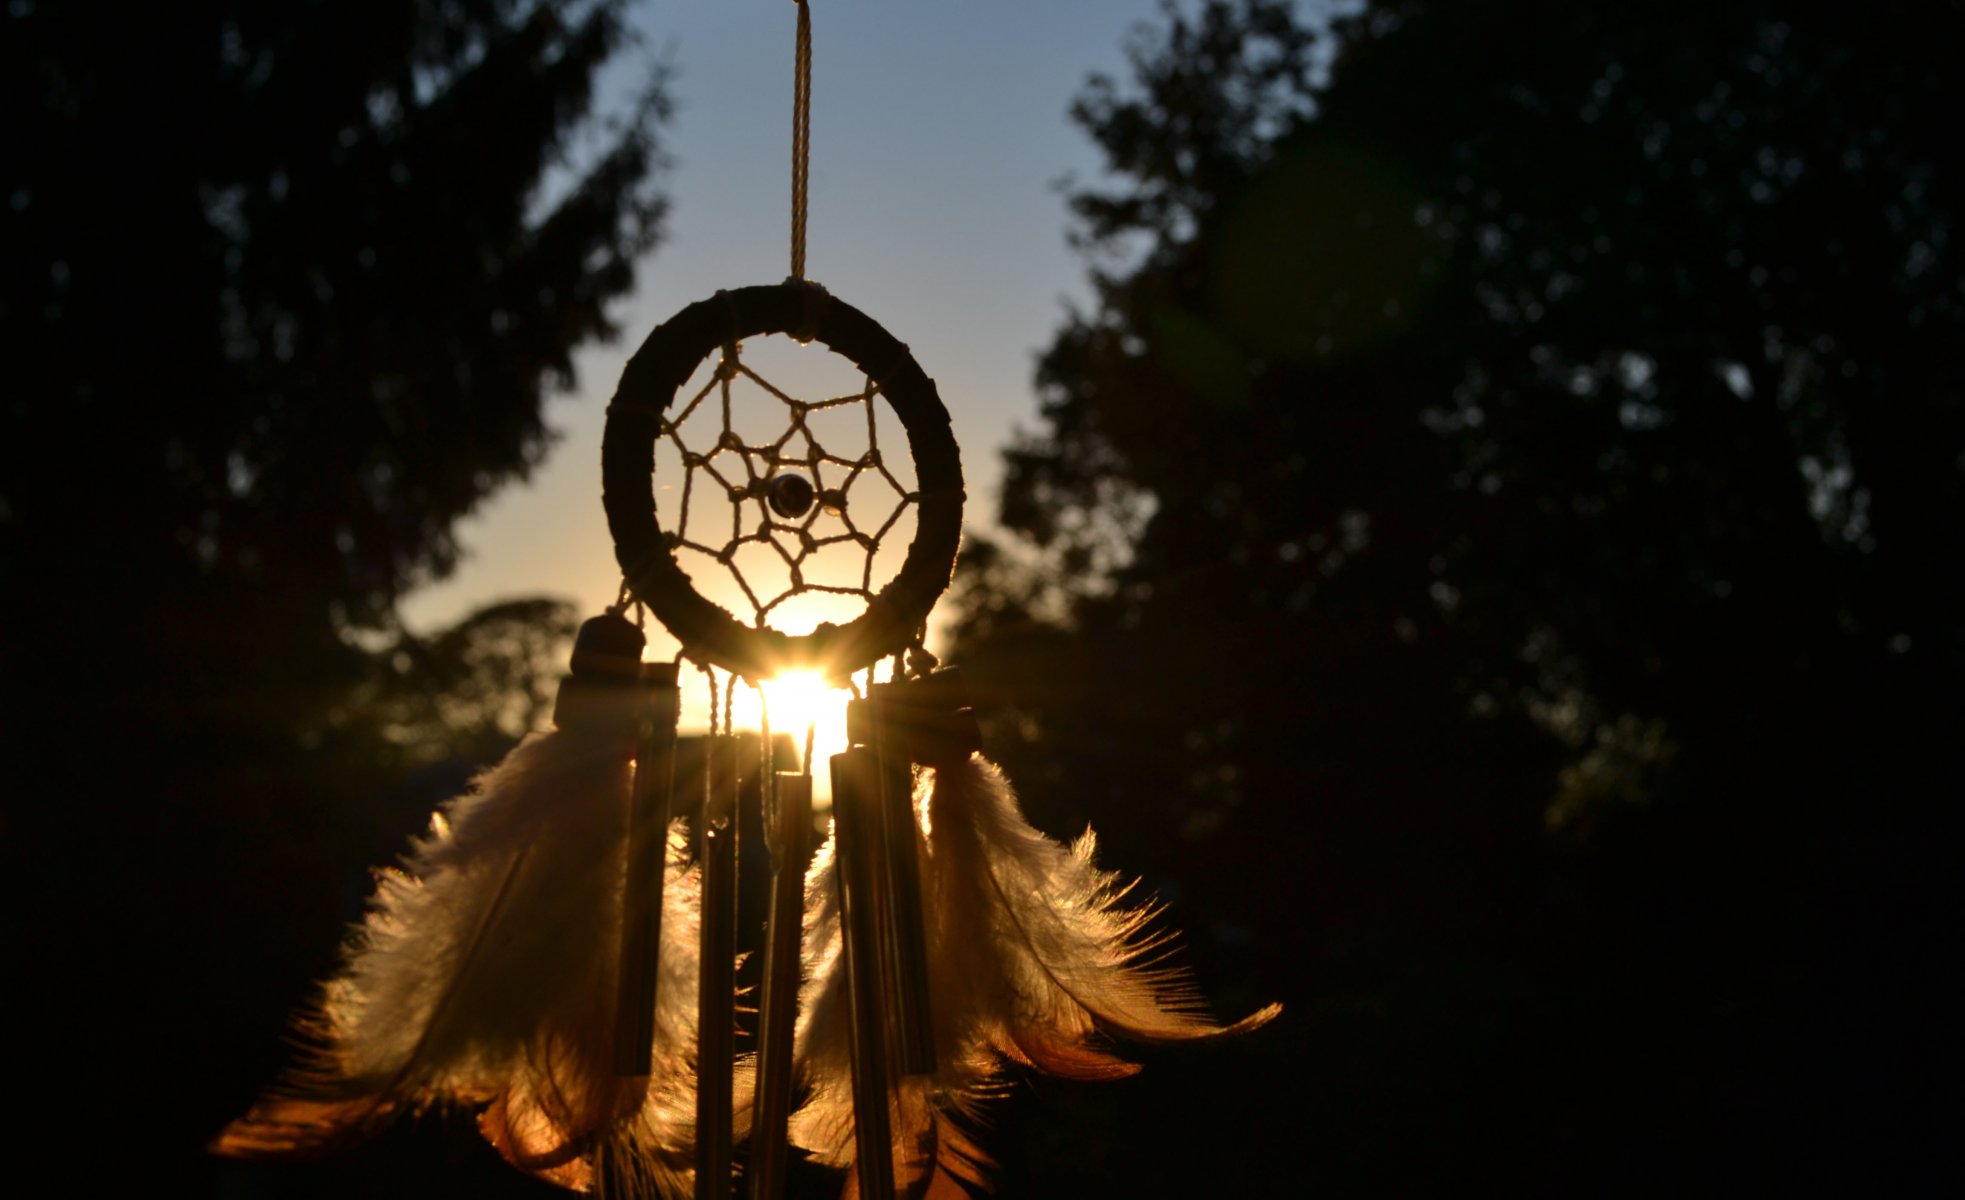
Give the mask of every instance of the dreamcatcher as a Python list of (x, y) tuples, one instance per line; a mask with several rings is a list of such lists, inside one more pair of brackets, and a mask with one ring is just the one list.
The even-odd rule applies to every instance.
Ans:
[[(292, 1075), (217, 1139), (219, 1152), (252, 1157), (328, 1152), (406, 1110), (473, 1105), (482, 1134), (513, 1164), (567, 1187), (625, 1194), (728, 1196), (736, 1142), (748, 1136), (750, 1195), (781, 1195), (790, 1145), (849, 1172), (849, 1195), (962, 1195), (960, 1184), (985, 1185), (986, 1158), (962, 1131), (1007, 1061), (1073, 1079), (1115, 1078), (1135, 1071), (1102, 1038), (1173, 1042), (1248, 1030), (1275, 1015), (1274, 1005), (1227, 1028), (1213, 1023), (1179, 974), (1141, 961), (1162, 946), (1149, 909), (1122, 907), (1123, 885), (1094, 865), (1091, 834), (1065, 847), (1028, 826), (1003, 776), (985, 760), (959, 671), (941, 667), (924, 646), (928, 615), (954, 569), (964, 496), (958, 450), (936, 388), (905, 347), (867, 316), (803, 277), (811, 18), (800, 0), (794, 118), (792, 275), (782, 284), (722, 291), (662, 323), (629, 361), (609, 409), (602, 453), (604, 505), (625, 581), (617, 604), (581, 628), (549, 733), (532, 737), (439, 814), (398, 871), (385, 872), (343, 968), (297, 1031), (312, 1049)], [(797, 770), (778, 770), (766, 703), (755, 742), (734, 734), (734, 691), (803, 668), (848, 689), (845, 750), (830, 756), (832, 834), (812, 856), (812, 733)], [(746, 780), (754, 780), (773, 872), (755, 1053), (736, 1047), (737, 818)], [(806, 399), (751, 364), (745, 344), (772, 334), (819, 345), (852, 366), (856, 388)], [(684, 770), (677, 733), (684, 659), (707, 677), (712, 728)], [(852, 619), (789, 634), (775, 621), (812, 594), (859, 605)], [(747, 623), (702, 594), (682, 560), (728, 569), (751, 614)], [(652, 613), (682, 645), (677, 663), (643, 662), (642, 613)], [(897, 572), (876, 588), (877, 552), (911, 518), (914, 532)], [(909, 461), (883, 459), (881, 425), (897, 419)], [(821, 424), (865, 429), (864, 447), (842, 453)], [(766, 587), (737, 566), (761, 555), (782, 578)], [(825, 558), (861, 554), (857, 576), (820, 571)], [(738, 409), (760, 397), (775, 431)]]

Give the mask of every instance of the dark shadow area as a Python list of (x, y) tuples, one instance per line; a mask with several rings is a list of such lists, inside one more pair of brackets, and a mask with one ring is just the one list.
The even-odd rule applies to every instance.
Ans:
[[(220, 1167), (201, 1148), (281, 1068), (285, 1016), (324, 971), (369, 888), (365, 867), (391, 863), (438, 802), (499, 754), (549, 705), (575, 617), (554, 601), (501, 605), (431, 639), (404, 635), (393, 616), (400, 595), (455, 563), (454, 523), (500, 485), (525, 476), (547, 446), (542, 399), (571, 381), (574, 349), (612, 331), (605, 308), (625, 292), (662, 219), (656, 136), (667, 107), (659, 83), (619, 113), (597, 112), (592, 83), (627, 37), (622, 3), (297, 4), (246, 1), (162, 6), (13, 3), (0, 16), (0, 88), (8, 127), (0, 167), (0, 306), (8, 371), (0, 456), (0, 670), (4, 677), (4, 940), (29, 1136), (64, 1188), (264, 1195), (259, 1171)], [(448, 1191), (443, 1170), (411, 1164), (389, 1185), (330, 1173), (317, 1194)]]
[(1325, 30), (1287, 3), (1183, 5), (1137, 43), (1133, 79), (1094, 83), (1075, 110), (1113, 173), (1072, 195), (1099, 298), (1066, 323), (1039, 366), (1042, 422), (1011, 452), (1002, 544), (967, 553), (959, 659), (995, 687), (994, 743), (1038, 822), (1063, 835), (1093, 824), (1108, 857), (1168, 899), (1207, 990), (1229, 1016), (1280, 997), (1284, 1019), (1225, 1054), (1182, 1055), (1110, 1090), (1044, 1087), (1008, 1115), (1006, 1194), (1662, 1193), (1780, 1186), (1930, 1193), (1955, 1170), (1943, 1121), (1956, 1063), (1942, 913), (1953, 890), (1965, 580), (1955, 522), (1965, 507), (1965, 310), (1957, 238), (1965, 197), (1951, 56), (1965, 9), (1948, 5), (1377, 3)]

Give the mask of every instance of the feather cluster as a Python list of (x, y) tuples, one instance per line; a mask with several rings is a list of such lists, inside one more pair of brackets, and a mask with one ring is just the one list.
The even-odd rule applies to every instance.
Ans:
[[(934, 1076), (904, 1080), (895, 1102), (896, 1173), (912, 1194), (960, 1196), (959, 1182), (982, 1185), (988, 1160), (957, 1128), (995, 1089), (1004, 1059), (1073, 1080), (1113, 1079), (1139, 1069), (1110, 1052), (1101, 1034), (1144, 1043), (1181, 1042), (1243, 1033), (1270, 1021), (1281, 1009), (1273, 1004), (1229, 1026), (1215, 1023), (1184, 973), (1149, 962), (1169, 939), (1149, 932), (1158, 910), (1123, 905), (1127, 887), (1094, 865), (1094, 838), (1089, 831), (1069, 847), (1053, 841), (1025, 822), (1012, 791), (996, 767), (979, 757), (933, 770), (923, 813), (932, 836), (920, 842), (932, 1013), (938, 1066)], [(851, 1166), (855, 1155), (849, 1044), (851, 1015), (831, 843), (816, 859), (808, 890), (805, 984), (797, 1054), (811, 1097), (793, 1119), (792, 1139), (828, 1165)]]
[(482, 1106), (479, 1128), (510, 1162), (563, 1186), (682, 1196), (690, 1190), (694, 1107), (697, 880), (683, 869), (680, 831), (660, 831), (668, 839), (654, 1051), (645, 1076), (619, 1076), (613, 1058), (631, 766), (619, 737), (581, 730), (534, 735), (441, 812), (398, 870), (385, 871), (341, 969), (297, 1030), (313, 1049), (309, 1060), (215, 1140), (216, 1152), (245, 1157), (303, 1156), (333, 1150), (397, 1114), (448, 1104)]

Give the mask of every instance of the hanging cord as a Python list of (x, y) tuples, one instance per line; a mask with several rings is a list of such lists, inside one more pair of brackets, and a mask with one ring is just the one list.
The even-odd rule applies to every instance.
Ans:
[(807, 200), (810, 140), (811, 28), (808, 4), (804, 0), (795, 0), (798, 11), (797, 22), (793, 117), (792, 162), (791, 278), (803, 281), (805, 274)]

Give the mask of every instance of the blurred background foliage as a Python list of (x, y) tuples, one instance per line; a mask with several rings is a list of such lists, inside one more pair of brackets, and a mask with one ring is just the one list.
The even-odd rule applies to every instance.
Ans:
[[(1949, 971), (1965, 601), (1957, 528), (1965, 476), (1956, 57), (1965, 5), (1385, 0), (1333, 9), (1265, 0), (1173, 4), (1133, 41), (1131, 78), (1092, 80), (1073, 112), (1110, 167), (1068, 197), (1097, 302), (1068, 315), (1036, 369), (1041, 416), (1011, 450), (998, 530), (971, 538), (956, 580), (954, 653), (980, 687), (990, 745), (1050, 833), (1098, 829), (1107, 864), (1140, 874), (1188, 934), (1185, 960), (1226, 1016), (1282, 999), (1280, 1023), (1236, 1045), (1154, 1055), (1138, 1080), (1083, 1088), (1022, 1079), (986, 1134), (1009, 1196), (1527, 1191), (1608, 1194), (1804, 1185), (1933, 1192), (1956, 1170), (1947, 1118), (1957, 1060)], [(191, 3), (118, 13), (129, 37), (99, 39), (83, 6), (14, 4), (0, 46), (9, 128), (0, 174), (8, 433), (0, 442), (7, 947), (46, 1148), (108, 1140), (131, 1173), (245, 1195), (528, 1190), (472, 1143), (409, 1130), (319, 1173), (215, 1167), (196, 1148), (279, 1068), (282, 1011), (323, 969), (366, 887), (343, 864), (388, 862), (438, 800), (542, 717), (575, 613), (550, 599), (510, 601), (425, 638), (397, 627), (394, 602), (455, 562), (455, 520), (539, 460), (540, 409), (660, 231), (662, 86), (614, 114), (593, 111), (593, 72), (622, 46), (621, 4), (458, 0), (413, 4)]]
[[(4, 670), (6, 933), (26, 1060), (51, 1135), (117, 1147), (109, 1171), (156, 1181), (218, 1179), (201, 1146), (281, 1066), (284, 1013), (326, 967), (367, 886), (349, 864), (388, 864), (431, 810), (537, 719), (561, 666), (572, 616), (554, 600), (501, 604), (427, 639), (400, 630), (394, 608), (406, 590), (456, 563), (455, 522), (498, 487), (525, 477), (547, 446), (543, 399), (571, 384), (574, 349), (615, 332), (607, 317), (662, 228), (662, 79), (612, 111), (595, 107), (595, 74), (628, 40), (623, 3), (502, 0), (319, 4), (209, 0), (160, 6), (16, 3), (0, 16), (0, 89), (8, 116), (0, 173), (0, 311), (10, 375), (0, 447), (0, 670)], [(112, 1077), (156, 1091), (127, 1113)]]
[(486, 605), (449, 628), (425, 638), (401, 631), (367, 658), (365, 676), (329, 716), (330, 725), (343, 735), (374, 747), (392, 771), (425, 768), (454, 758), (480, 764), (496, 761), (527, 732), (549, 727), (557, 688), (582, 617), (570, 603), (552, 598), (527, 598)]
[[(1452, 1191), (1499, 1181), (1559, 1192), (1638, 1191), (1837, 1178), (1933, 1185), (1939, 1144), (1940, 903), (1948, 894), (1965, 587), (1956, 522), (1965, 505), (1965, 304), (1957, 240), (1965, 175), (1951, 118), (1961, 6), (1378, 2), (1326, 23), (1277, 0), (1225, 0), (1174, 9), (1134, 43), (1132, 79), (1093, 81), (1073, 111), (1110, 169), (1069, 196), (1098, 301), (1068, 318), (1037, 368), (1042, 420), (1011, 451), (997, 544), (971, 547), (961, 567), (957, 653), (992, 693), (992, 745), (1054, 833), (1097, 827), (1109, 855), (1170, 896), (1212, 990), (1232, 1013), (1279, 994), (1292, 1014), (1250, 1055), (1248, 1103), (1209, 1106), (1201, 1127), (1160, 1133), (1245, 1149), (1227, 1159), (1121, 1157), (1087, 1170), (1119, 1194)], [(1067, 1194), (1049, 1158), (1027, 1162), (1011, 1194)]]

